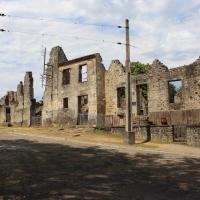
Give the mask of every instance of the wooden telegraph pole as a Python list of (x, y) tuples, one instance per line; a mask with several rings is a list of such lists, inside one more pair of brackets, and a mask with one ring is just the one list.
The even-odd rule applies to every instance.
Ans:
[(129, 30), (129, 21), (127, 18), (125, 22), (126, 36), (126, 65), (125, 63), (126, 71), (126, 131), (124, 137), (124, 143), (127, 144), (135, 144), (135, 134), (136, 133), (132, 132), (132, 96), (131, 81), (131, 77), (130, 60), (130, 47)]

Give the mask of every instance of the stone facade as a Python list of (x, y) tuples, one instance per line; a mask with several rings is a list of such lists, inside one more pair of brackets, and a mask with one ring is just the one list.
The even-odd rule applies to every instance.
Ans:
[(67, 61), (67, 59), (63, 51), (60, 47), (56, 47), (51, 50), (49, 62), (47, 65), (46, 71), (45, 74), (46, 78), (46, 82), (45, 89), (43, 97), (43, 105), (42, 120), (43, 124), (47, 125), (52, 124), (55, 120), (57, 116), (58, 108), (59, 104), (58, 106), (58, 80), (59, 70), (58, 65), (62, 62)]
[(191, 146), (193, 146), (200, 147), (200, 126), (187, 126), (187, 144)]
[(111, 115), (117, 115), (121, 113), (124, 113), (125, 115), (125, 110), (117, 107), (117, 88), (124, 87), (126, 86), (126, 80), (125, 67), (121, 64), (119, 60), (113, 60), (108, 70), (105, 74), (105, 82), (106, 88), (105, 86), (106, 100), (106, 114)]
[[(135, 134), (136, 139), (142, 142), (150, 142), (148, 141), (163, 143), (170, 143), (174, 142), (173, 136), (174, 132), (173, 126), (157, 126), (145, 125), (147, 126), (133, 127), (133, 131)], [(111, 132), (114, 134), (120, 134), (125, 133), (125, 128), (112, 128)]]
[[(51, 52), (49, 64), (47, 68), (47, 77), (46, 86), (44, 94), (43, 121), (43, 125), (52, 124), (63, 123), (67, 125), (74, 125), (78, 124), (80, 111), (78, 97), (86, 95), (88, 99), (87, 105), (88, 124), (96, 126), (101, 126), (103, 122), (103, 118), (100, 116), (109, 115), (118, 116), (120, 119), (125, 117), (124, 94), (126, 83), (126, 76), (125, 67), (121, 64), (119, 60), (113, 60), (108, 70), (105, 70), (101, 58), (99, 54), (94, 54), (68, 61), (61, 47), (54, 47)], [(200, 59), (191, 64), (186, 66), (170, 69), (158, 60), (154, 61), (147, 72), (147, 73), (136, 76), (132, 75), (132, 110), (133, 116), (143, 115), (147, 115), (150, 113), (164, 111), (181, 110), (200, 109)], [(169, 81), (181, 80), (182, 87), (175, 97), (175, 102), (170, 104), (169, 97)], [(81, 82), (79, 80), (80, 66), (82, 66), (87, 65), (87, 81)], [(63, 71), (68, 69), (70, 72), (70, 84), (63, 84)], [(146, 85), (148, 98), (146, 99), (140, 99), (141, 92), (140, 85)], [(63, 101), (65, 97), (67, 99), (69, 107), (65, 109), (63, 107)], [(144, 106), (145, 104), (145, 109), (141, 114), (139, 102)], [(118, 94), (120, 90), (122, 94)]]
[(34, 96), (33, 81), (32, 72), (26, 72), (24, 79), (24, 85), (22, 81), (18, 84), (16, 93), (15, 91), (9, 91), (0, 101), (0, 123), (3, 124), (21, 125), (27, 126), (31, 126), (31, 119), (33, 115), (34, 117), (35, 111), (35, 106), (36, 100), (35, 102)]
[[(89, 124), (90, 126), (103, 127), (105, 123), (105, 116), (116, 116), (107, 124), (112, 124), (119, 119), (119, 121), (124, 123), (119, 126), (124, 125), (126, 103), (125, 99), (126, 75), (125, 66), (118, 60), (113, 60), (107, 71), (102, 63), (102, 57), (98, 54), (89, 55), (72, 60), (68, 60), (64, 52), (61, 47), (54, 47), (51, 51), (49, 61), (44, 75), (46, 79), (44, 95), (43, 96), (43, 107), (34, 101), (32, 72), (27, 72), (24, 81), (24, 85), (21, 81), (17, 88), (17, 92), (9, 92), (6, 96), (1, 99), (0, 114), (0, 122), (5, 123), (11, 115), (10, 122), (18, 124), (23, 123), (31, 126), (31, 116), (35, 116), (35, 112), (42, 113), (42, 124), (46, 126), (51, 125), (73, 126)], [(200, 57), (192, 64), (170, 69), (158, 60), (155, 60), (145, 74), (136, 75), (132, 75), (131, 79), (132, 89), (132, 113), (135, 117), (146, 117), (153, 113), (169, 111), (181, 111), (200, 110)], [(180, 81), (182, 85), (181, 89), (174, 95), (174, 102), (170, 102), (169, 83), (176, 80)], [(147, 89), (145, 98), (143, 92), (145, 87)]]
[[(148, 112), (156, 112), (174, 110), (181, 110), (200, 109), (200, 58), (194, 62), (194, 63), (177, 68), (169, 69), (158, 60), (155, 60), (147, 73), (143, 75), (139, 75), (134, 77), (134, 89), (136, 92), (136, 85), (141, 84), (147, 84), (148, 88)], [(178, 102), (170, 103), (169, 100), (169, 82), (178, 80), (182, 82), (182, 88), (180, 96), (180, 100)]]
[(171, 126), (143, 126), (139, 127), (134, 127), (133, 130), (136, 134), (136, 138), (143, 141), (150, 141), (164, 143), (172, 143), (173, 141), (173, 127)]
[[(59, 47), (57, 47), (52, 49), (50, 57), (49, 66), (46, 71), (50, 71), (53, 67), (53, 76), (48, 76), (46, 82), (46, 86), (44, 94), (44, 98), (43, 113), (42, 117), (43, 125), (54, 124), (61, 124), (73, 126), (78, 124), (82, 125), (83, 121), (85, 122), (85, 119), (91, 126), (93, 125), (98, 126), (98, 119), (100, 120), (103, 119), (98, 116), (105, 115), (105, 83), (104, 79), (105, 75), (105, 70), (103, 65), (102, 60), (99, 54), (94, 54), (80, 58), (68, 61), (64, 55), (63, 50)], [(82, 72), (79, 70), (82, 65), (86, 67), (84, 74), (81, 76), (85, 76), (85, 80), (80, 80), (80, 76)], [(63, 84), (64, 77), (64, 70), (68, 70), (68, 75), (67, 79), (69, 79), (67, 84)], [(82, 100), (85, 101), (85, 113), (83, 109), (80, 104)], [(65, 109), (63, 103), (64, 99), (67, 99), (67, 106)], [(52, 62), (53, 59), (56, 62)]]

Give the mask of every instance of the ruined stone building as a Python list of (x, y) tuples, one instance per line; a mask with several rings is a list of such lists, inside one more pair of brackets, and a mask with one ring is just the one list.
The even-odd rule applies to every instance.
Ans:
[[(44, 94), (44, 102), (42, 120), (44, 125), (54, 123), (70, 125), (85, 124), (89, 124), (95, 126), (101, 126), (105, 119), (105, 116), (116, 116), (120, 119), (125, 119), (125, 85), (126, 81), (125, 68), (118, 60), (113, 60), (107, 71), (102, 63), (100, 54), (94, 54), (71, 60), (68, 61), (61, 47), (54, 47), (51, 52), (47, 70), (47, 75), (46, 86)], [(169, 69), (158, 60), (155, 60), (150, 66), (149, 70), (144, 74), (132, 76), (132, 108), (133, 116), (149, 116), (153, 113), (168, 111), (195, 110), (200, 109), (200, 58), (192, 64), (180, 67)]]
[(8, 91), (6, 95), (0, 99), (0, 123), (2, 124), (6, 124), (30, 126), (31, 124), (31, 119), (35, 114), (35, 108), (36, 102), (34, 98), (33, 80), (32, 73), (33, 72), (26, 72), (24, 79), (24, 83), (20, 82), (17, 87), (17, 91), (16, 92), (12, 91)]
[(47, 73), (46, 86), (43, 100), (44, 102), (42, 119), (43, 125), (51, 124), (54, 123), (70, 125), (85, 124), (95, 125), (98, 123), (97, 116), (100, 116), (101, 114), (105, 114), (105, 80), (104, 82), (105, 70), (101, 58), (99, 54), (94, 54), (68, 61), (63, 51), (60, 47), (56, 47), (51, 50), (50, 58), (47, 69)]
[[(43, 108), (41, 103), (36, 103), (34, 97), (32, 72), (27, 72), (25, 76), (24, 85), (21, 81), (17, 88), (17, 92), (9, 92), (0, 100), (0, 124), (8, 122), (15, 124), (34, 125), (33, 120), (36, 115), (42, 115), (41, 121), (44, 126), (55, 125), (69, 126), (82, 125), (88, 125), (97, 127), (101, 127), (111, 119), (111, 125), (115, 125), (115, 119), (122, 122), (124, 125), (126, 100), (125, 99), (126, 73), (125, 68), (119, 60), (113, 60), (108, 70), (105, 69), (100, 54), (93, 54), (71, 60), (68, 60), (64, 52), (61, 47), (54, 47), (51, 51), (45, 74), (46, 80), (43, 98)], [(134, 118), (141, 117), (149, 117), (155, 124), (159, 124), (160, 119), (164, 117), (168, 123), (200, 123), (200, 57), (192, 64), (170, 69), (158, 60), (153, 61), (146, 73), (137, 75), (132, 75), (132, 111)], [(192, 120), (194, 116), (196, 121)]]

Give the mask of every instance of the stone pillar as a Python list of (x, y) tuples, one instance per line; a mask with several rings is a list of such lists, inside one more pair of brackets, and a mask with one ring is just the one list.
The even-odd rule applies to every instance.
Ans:
[(34, 95), (33, 82), (32, 72), (26, 72), (24, 79), (23, 98), (24, 105), (23, 106), (23, 121), (24, 125), (30, 126), (31, 124), (32, 109), (31, 111), (32, 104), (32, 100)]
[(24, 90), (23, 92), (24, 88), (22, 80), (17, 86), (17, 101), (16, 116), (15, 123), (22, 126), (23, 124), (24, 104)]

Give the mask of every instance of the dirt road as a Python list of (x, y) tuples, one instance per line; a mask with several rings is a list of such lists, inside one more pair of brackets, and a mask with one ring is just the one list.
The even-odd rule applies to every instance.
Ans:
[(174, 200), (200, 200), (200, 156), (197, 154), (193, 155), (160, 151), (156, 149), (129, 147), (121, 145), (103, 144), (99, 144), (76, 141), (68, 141), (62, 138), (51, 138), (36, 136), (30, 136), (21, 134), (0, 133), (0, 199), (11, 200), (25, 199), (27, 200), (54, 199), (58, 200), (63, 199), (90, 199), (105, 200), (109, 199), (118, 200)]

